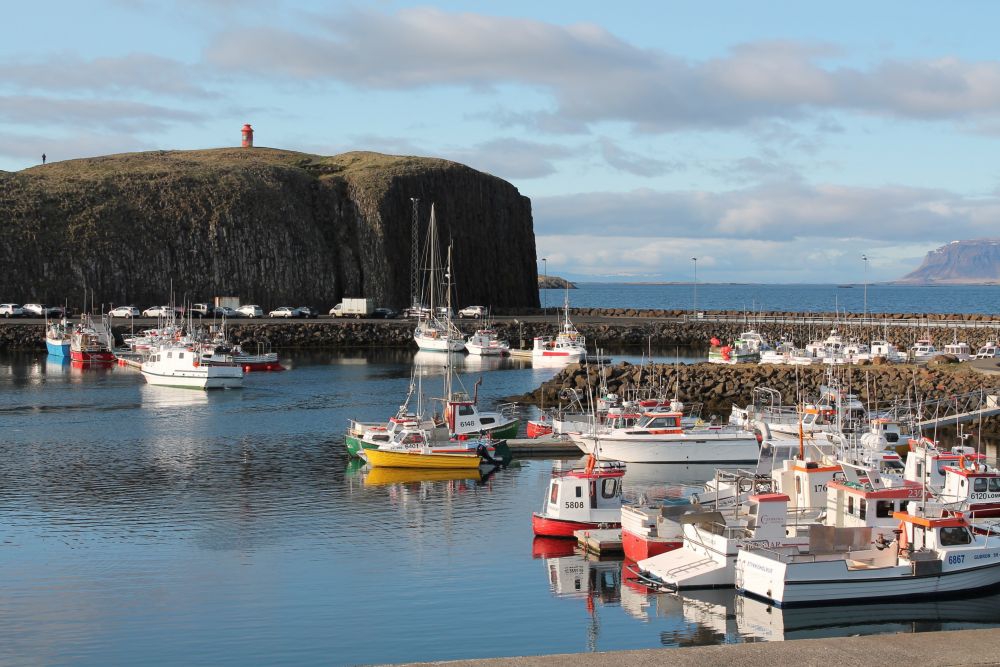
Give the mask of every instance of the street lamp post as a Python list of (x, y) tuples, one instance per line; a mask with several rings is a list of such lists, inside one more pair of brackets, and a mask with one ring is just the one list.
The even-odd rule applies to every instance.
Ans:
[(862, 258), (864, 262), (864, 295), (863, 318), (867, 318), (867, 298), (868, 276), (868, 258), (866, 254), (862, 254)]
[(697, 318), (697, 288), (698, 284), (697, 271), (697, 257), (691, 257), (694, 267), (694, 272), (693, 295), (693, 316)]
[(542, 257), (543, 267), (543, 286), (542, 290), (543, 306), (543, 313), (547, 314), (547, 297), (546, 292), (547, 288), (547, 258)]

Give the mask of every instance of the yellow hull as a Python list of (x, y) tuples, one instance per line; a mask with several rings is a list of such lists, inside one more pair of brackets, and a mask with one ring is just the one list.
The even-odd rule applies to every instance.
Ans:
[(378, 467), (370, 470), (364, 479), (365, 486), (375, 486), (428, 481), (436, 482), (449, 481), (457, 481), (469, 479), (478, 481), (480, 477), (479, 470), (457, 469), (425, 469)]
[(375, 467), (411, 468), (434, 469), (455, 469), (478, 470), (480, 463), (480, 457), (476, 453), (462, 454), (424, 453), (417, 452), (413, 453), (388, 451), (377, 449), (367, 449), (362, 451), (369, 464)]

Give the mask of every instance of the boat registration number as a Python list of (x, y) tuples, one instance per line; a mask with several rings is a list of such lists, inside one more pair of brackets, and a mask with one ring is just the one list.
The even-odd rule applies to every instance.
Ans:
[(581, 501), (565, 501), (565, 508), (576, 509), (580, 509), (584, 508), (584, 503)]
[(954, 555), (948, 555), (948, 564), (960, 564), (964, 562), (965, 556), (964, 554), (958, 554)]

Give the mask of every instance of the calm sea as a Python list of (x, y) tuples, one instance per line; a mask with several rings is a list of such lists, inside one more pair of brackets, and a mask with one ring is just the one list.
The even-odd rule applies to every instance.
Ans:
[[(780, 612), (721, 591), (682, 597), (649, 594), (623, 575), (622, 562), (587, 560), (562, 545), (533, 541), (529, 517), (541, 504), (553, 462), (527, 459), (486, 479), (423, 480), (369, 472), (345, 456), (342, 434), (349, 418), (380, 419), (392, 414), (403, 397), (416, 362), (428, 395), (440, 392), (442, 359), (386, 351), (290, 355), (286, 373), (250, 374), (243, 389), (212, 394), (148, 386), (130, 369), (81, 370), (33, 355), (0, 358), (0, 664), (314, 664), (319, 665), (418, 661), (769, 640), (799, 637), (1000, 625), (1000, 596), (970, 601)], [(463, 360), (458, 369), (467, 388), (482, 374), (485, 403), (532, 388), (556, 372), (507, 362)], [(659, 496), (683, 496), (712, 473), (707, 467), (634, 465), (626, 476), (627, 489)]]
[[(794, 284), (788, 285), (766, 284), (697, 284), (697, 295), (693, 284), (674, 284), (658, 285), (610, 283), (577, 283), (578, 288), (569, 290), (570, 305), (574, 307), (586, 307), (676, 309), (694, 309), (696, 298), (698, 310), (825, 312), (843, 311), (860, 313), (865, 311), (865, 288), (863, 284), (849, 286)], [(867, 313), (997, 313), (1000, 301), (1000, 285), (928, 286), (869, 284), (867, 288)], [(566, 290), (540, 289), (540, 300), (549, 307), (563, 305)]]

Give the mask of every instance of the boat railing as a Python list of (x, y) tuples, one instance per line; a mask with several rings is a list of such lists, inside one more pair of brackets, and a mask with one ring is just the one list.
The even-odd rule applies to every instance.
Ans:
[(518, 403), (512, 402), (498, 404), (496, 410), (503, 416), (509, 418), (516, 418), (519, 414), (519, 408)]

